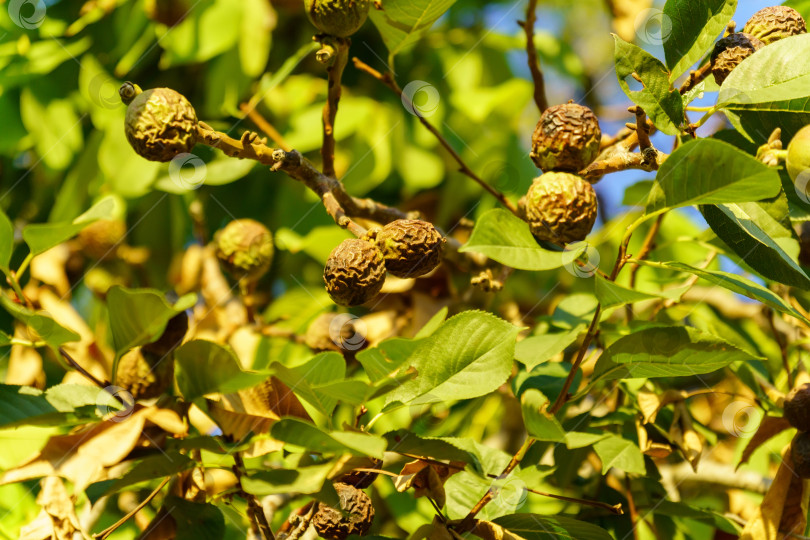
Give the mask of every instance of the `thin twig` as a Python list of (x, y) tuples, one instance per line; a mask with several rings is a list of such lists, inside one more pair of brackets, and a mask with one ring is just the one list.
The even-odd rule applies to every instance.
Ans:
[[(655, 247), (655, 239), (661, 227), (665, 214), (660, 214), (649, 230), (647, 234), (636, 258), (638, 260), (644, 260)], [(629, 282), (629, 288), (634, 289), (636, 284), (638, 271), (641, 265), (635, 264), (631, 267)], [(628, 320), (632, 319), (633, 313), (632, 304), (627, 304), (626, 309)]]
[[(58, 351), (73, 368), (101, 389), (106, 389), (110, 387), (110, 383), (100, 380), (86, 370), (74, 359), (68, 354), (64, 348), (60, 347)], [(116, 394), (110, 392), (114, 397), (119, 398)]]
[(336, 179), (336, 173), (334, 164), (335, 152), (335, 141), (334, 130), (335, 122), (342, 91), (342, 75), (348, 62), (349, 49), (350, 43), (348, 39), (330, 37), (324, 39), (322, 51), (319, 51), (319, 58), (323, 57), (322, 53), (324, 49), (329, 49), (331, 53), (329, 57), (329, 64), (327, 68), (328, 88), (327, 101), (323, 110), (323, 142), (321, 150), (323, 174)]
[(775, 314), (772, 309), (768, 309), (768, 314), (767, 318), (770, 328), (775, 340), (779, 346), (783, 367), (786, 373), (788, 382), (788, 388), (792, 389), (794, 385), (794, 379), (789, 360), (788, 353), (788, 347), (783, 335), (776, 327), (774, 320)]
[(574, 498), (545, 492), (530, 488), (526, 488), (527, 491), (538, 495), (572, 503), (603, 509), (615, 515), (623, 515), (624, 513), (621, 503), (615, 505), (611, 505), (607, 503), (585, 499)]
[(418, 119), (437, 139), (453, 158), (459, 166), (459, 171), (473, 180), (494, 197), (504, 206), (514, 214), (519, 217), (517, 206), (504, 195), (488, 184), (471, 170), (461, 157), (444, 137), (419, 111), (414, 105), (409, 96), (405, 95), (393, 77), (390, 73), (383, 74), (355, 57), (353, 61), (356, 68), (367, 73), (385, 85), (402, 99), (403, 103)]
[(246, 468), (240, 452), (234, 452), (233, 457), (235, 463), (233, 469), (239, 483), (241, 490), (241, 494), (248, 503), (248, 514), (259, 532), (265, 540), (275, 540), (275, 537), (264, 513), (263, 507), (255, 495), (246, 492), (242, 486), (241, 480), (246, 472)]
[(690, 71), (690, 75), (680, 88), (679, 91), (682, 95), (688, 92), (707, 77), (712, 71), (711, 62), (708, 62), (697, 70)]
[(135, 515), (149, 503), (166, 485), (169, 481), (171, 477), (166, 477), (144, 500), (118, 521), (106, 529), (105, 529), (99, 533), (93, 535), (93, 537), (99, 540), (104, 540), (127, 521)]
[(240, 110), (260, 129), (280, 148), (286, 151), (291, 151), (292, 147), (286, 142), (280, 132), (275, 127), (253, 108), (247, 103), (240, 104)]
[(539, 60), (534, 40), (534, 28), (536, 20), (536, 16), (537, 0), (529, 0), (526, 13), (526, 18), (525, 22), (519, 22), (526, 34), (526, 47), (528, 60), (528, 64), (534, 84), (534, 100), (540, 112), (545, 111), (548, 107), (548, 103), (545, 91), (545, 85), (543, 72), (540, 68)]

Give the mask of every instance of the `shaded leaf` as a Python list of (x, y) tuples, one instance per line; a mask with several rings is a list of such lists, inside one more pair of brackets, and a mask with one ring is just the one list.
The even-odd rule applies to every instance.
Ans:
[(301, 420), (290, 418), (285, 418), (274, 424), (271, 430), (271, 435), (276, 439), (320, 453), (350, 453), (356, 455), (366, 455), (382, 459), (387, 443), (383, 438), (365, 433), (346, 431), (335, 431), (327, 432), (312, 424)]
[(664, 7), (663, 14), (664, 20), (662, 32), (668, 29), (663, 44), (667, 65), (672, 72), (671, 78), (672, 82), (701, 59), (713, 46), (716, 39), (723, 32), (735, 13), (737, 6), (737, 0), (668, 0)]
[(176, 349), (174, 353), (176, 364), (176, 378), (181, 392), (186, 401), (192, 401), (207, 394), (216, 393), (229, 393), (254, 386), (268, 379), (268, 374), (247, 372), (241, 369), (238, 359), (230, 348), (209, 341), (199, 340), (193, 340)]
[(612, 435), (599, 441), (594, 444), (594, 450), (597, 454), (602, 462), (602, 475), (606, 474), (613, 467), (626, 472), (640, 475), (644, 475), (646, 471), (643, 454), (636, 444), (631, 441), (615, 435)]

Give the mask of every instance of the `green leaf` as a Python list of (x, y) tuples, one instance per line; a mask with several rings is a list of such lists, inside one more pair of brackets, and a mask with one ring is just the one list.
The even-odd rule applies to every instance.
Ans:
[[(766, 278), (777, 282), (810, 290), (810, 279), (796, 261), (800, 246), (793, 236), (792, 229), (788, 229), (768, 212), (769, 208), (760, 203), (739, 203), (725, 205), (707, 206), (701, 207), (701, 212), (712, 229), (723, 242), (727, 245), (749, 266)], [(787, 201), (784, 198), (784, 216), (788, 214)]]
[(717, 337), (690, 327), (656, 327), (641, 330), (621, 338), (607, 348), (597, 362), (593, 378), (605, 380), (689, 376), (710, 373), (737, 361), (751, 361), (757, 359)]
[(541, 441), (562, 442), (565, 438), (565, 431), (557, 419), (546, 411), (550, 401), (539, 391), (533, 388), (525, 391), (520, 397), (524, 422), (528, 435), (533, 438)]
[[(618, 36), (614, 34), (615, 46), (614, 56), (616, 73), (620, 85), (625, 93), (633, 102), (642, 107), (656, 127), (663, 132), (670, 135), (678, 134), (684, 119), (683, 101), (679, 92), (670, 88), (669, 71), (660, 61), (639, 47), (623, 40)], [(632, 76), (633, 72), (639, 77), (643, 86), (642, 90), (631, 90), (630, 81), (638, 85)]]
[(625, 472), (640, 475), (646, 475), (646, 470), (643, 455), (637, 445), (631, 441), (615, 435), (613, 435), (594, 443), (594, 450), (597, 454), (602, 462), (602, 475), (606, 474), (612, 468), (616, 468)]
[(335, 352), (326, 352), (317, 355), (307, 362), (293, 368), (289, 368), (277, 362), (273, 363), (270, 368), (278, 378), (294, 391), (296, 395), (309, 403), (325, 415), (330, 416), (337, 404), (338, 399), (329, 394), (321, 391), (324, 386), (343, 381), (346, 371), (346, 362), (343, 356)]
[(645, 293), (627, 288), (610, 281), (598, 275), (595, 275), (595, 294), (603, 308), (607, 308), (619, 306), (647, 300), (662, 298), (662, 295)]
[(428, 437), (423, 437), (404, 429), (396, 430), (383, 435), (387, 441), (389, 451), (398, 452), (445, 461), (457, 461), (470, 464), (481, 462), (475, 453), (461, 448), (442, 438)]
[(454, 4), (456, 0), (387, 0), (383, 10), (370, 9), (370, 18), (380, 32), (389, 52), (389, 63), (393, 63), (393, 57), (412, 45), (426, 33), (434, 23), (440, 17)]
[(781, 182), (778, 172), (728, 143), (711, 139), (698, 139), (680, 146), (662, 165), (657, 174), (647, 207), (648, 214), (672, 208), (701, 204), (716, 204), (748, 202), (774, 197), (781, 191)]
[(107, 295), (107, 303), (110, 321), (110, 328), (116, 353), (120, 355), (134, 347), (156, 341), (162, 334), (169, 320), (177, 314), (193, 305), (196, 301), (196, 296), (192, 294), (183, 297), (173, 306), (165, 299), (164, 295), (153, 289), (127, 289), (120, 286), (112, 286)]
[(672, 73), (670, 81), (673, 81), (704, 57), (708, 51), (712, 49), (715, 41), (731, 20), (737, 8), (737, 0), (668, 0), (663, 9), (662, 26), (669, 27), (670, 31), (664, 37), (663, 45), (667, 65)]
[(97, 419), (107, 412), (119, 411), (124, 407), (111, 394), (94, 386), (73, 384), (60, 384), (43, 391), (27, 386), (0, 385), (0, 428), (4, 429), (21, 425), (54, 426), (76, 424)]
[(0, 294), (0, 304), (15, 318), (25, 324), (38, 335), (54, 352), (58, 354), (58, 350), (64, 343), (76, 341), (80, 341), (80, 335), (70, 330), (65, 328), (59, 324), (45, 312), (35, 312), (21, 305), (15, 303), (4, 294)]
[(246, 372), (241, 369), (239, 361), (231, 349), (213, 342), (202, 340), (193, 340), (179, 347), (174, 353), (176, 365), (176, 379), (181, 392), (186, 401), (191, 401), (211, 393), (230, 393), (259, 384), (268, 378), (268, 374)]
[(242, 11), (241, 31), (239, 35), (239, 57), (243, 73), (250, 77), (258, 77), (263, 73), (270, 53), (272, 38), (271, 31), (275, 26), (277, 16), (269, 3), (263, 0), (244, 0)]
[(169, 494), (163, 501), (163, 507), (169, 512), (176, 524), (176, 533), (175, 540), (222, 540), (225, 536), (225, 519), (220, 509), (211, 504), (192, 502)]
[(8, 275), (9, 271), (9, 266), (14, 246), (14, 229), (12, 224), (7, 215), (0, 210), (0, 271)]
[(638, 261), (643, 265), (651, 266), (694, 274), (708, 281), (735, 293), (740, 294), (769, 306), (775, 310), (797, 318), (806, 323), (810, 323), (805, 317), (777, 294), (770, 290), (739, 275), (720, 271), (715, 271), (696, 268), (679, 262), (651, 263), (647, 261)]
[(192, 468), (197, 463), (188, 456), (177, 451), (169, 451), (146, 457), (137, 462), (131, 469), (118, 479), (113, 481), (106, 490), (106, 494), (116, 493), (130, 486), (146, 481), (173, 475)]
[(519, 513), (496, 518), (493, 522), (510, 532), (526, 540), (611, 540), (612, 536), (606, 530), (590, 523), (562, 516), (549, 516), (534, 514)]
[(348, 453), (356, 455), (365, 455), (382, 459), (388, 443), (381, 437), (365, 433), (346, 431), (335, 431), (327, 432), (312, 424), (301, 420), (290, 418), (284, 418), (274, 424), (271, 430), (272, 438), (319, 453), (337, 454)]
[(810, 84), (810, 35), (802, 34), (774, 42), (743, 61), (722, 84), (717, 104), (732, 120), (736, 127), (755, 141), (765, 141), (776, 127), (781, 128), (783, 140), (787, 141), (802, 127), (810, 122), (810, 102), (807, 89)]
[(320, 492), (327, 482), (327, 477), (335, 465), (332, 461), (323, 464), (310, 466), (297, 469), (274, 469), (255, 472), (243, 478), (241, 482), (244, 490), (248, 493), (263, 497), (268, 495), (293, 493), (300, 494), (314, 494)]
[(72, 101), (66, 97), (62, 99), (52, 99), (44, 102), (45, 98), (37, 95), (36, 86), (28, 86), (22, 89), (20, 99), (20, 109), (23, 122), (28, 132), (32, 134), (38, 157), (50, 168), (56, 170), (64, 170), (69, 166), (75, 154), (81, 149), (83, 141), (81, 120), (77, 114)]
[(449, 319), (430, 337), (420, 342), (407, 361), (419, 374), (406, 382), (388, 396), (387, 404), (398, 401), (403, 403), (424, 404), (448, 400), (468, 399), (484, 395), (496, 389), (505, 382), (511, 373), (516, 337), (520, 329), (488, 313), (475, 311), (466, 311)]
[(357, 354), (357, 359), (363, 367), (370, 380), (375, 383), (383, 380), (387, 378), (403, 364), (411, 355), (419, 342), (419, 340), (414, 340), (403, 338), (392, 338), (381, 343), (377, 346), (364, 350)]
[(529, 372), (537, 366), (546, 362), (558, 354), (562, 352), (576, 341), (578, 337), (585, 329), (585, 325), (579, 325), (573, 329), (568, 331), (531, 336), (517, 343), (515, 351), (515, 359), (524, 364)]
[(86, 227), (100, 219), (111, 219), (120, 215), (122, 210), (119, 200), (113, 196), (107, 196), (100, 200), (88, 210), (71, 222), (40, 224), (27, 225), (23, 230), (22, 234), (33, 255), (38, 255), (70, 239)]
[(472, 252), (481, 253), (498, 262), (517, 269), (535, 271), (550, 270), (573, 264), (577, 257), (583, 253), (586, 247), (584, 243), (573, 249), (562, 251), (551, 251), (541, 248), (530, 232), (528, 224), (504, 209), (494, 209), (485, 213), (476, 222), (475, 227), (467, 243), (460, 248), (459, 252)]

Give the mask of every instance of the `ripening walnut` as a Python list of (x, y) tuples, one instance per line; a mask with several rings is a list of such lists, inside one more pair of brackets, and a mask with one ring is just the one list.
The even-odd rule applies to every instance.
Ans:
[(385, 280), (385, 266), (383, 257), (376, 245), (366, 239), (347, 239), (332, 251), (327, 261), (324, 271), (324, 280), (327, 291), (334, 302), (340, 305), (351, 307), (364, 304), (378, 295), (381, 290)]
[(305, 10), (310, 20), (318, 30), (328, 35), (346, 38), (355, 33), (366, 21), (371, 3), (371, 0), (305, 0)]
[(549, 172), (535, 179), (527, 194), (520, 202), (520, 210), (529, 224), (532, 233), (538, 240), (560, 244), (584, 240), (593, 228), (597, 217), (597, 198), (592, 186), (580, 177), (573, 174), (561, 172)]
[(313, 518), (312, 523), (319, 535), (328, 540), (344, 540), (351, 535), (363, 536), (368, 532), (372, 524), (375, 512), (370, 498), (361, 490), (353, 486), (342, 483), (335, 483), (334, 486), (340, 499), (339, 508), (334, 508), (321, 504)]
[(531, 156), (537, 167), (545, 172), (558, 171), (579, 172), (593, 162), (599, 153), (601, 142), (601, 132), (598, 120), (594, 113), (587, 107), (572, 103), (549, 107), (542, 115), (533, 133)]
[(420, 220), (409, 220), (401, 219), (389, 223), (376, 234), (376, 243), (385, 260), (385, 265), (388, 272), (397, 277), (404, 278), (414, 278), (427, 274), (436, 268), (441, 262), (441, 254), (446, 241), (438, 231), (431, 223)]
[(792, 36), (806, 33), (806, 23), (800, 13), (794, 9), (787, 6), (771, 6), (758, 11), (749, 19), (742, 31), (751, 35), (767, 45), (781, 39)]
[(742, 33), (733, 33), (717, 42), (712, 53), (710, 60), (714, 77), (717, 84), (721, 85), (736, 67), (744, 60), (755, 53), (758, 50), (765, 46), (760, 40), (750, 34)]

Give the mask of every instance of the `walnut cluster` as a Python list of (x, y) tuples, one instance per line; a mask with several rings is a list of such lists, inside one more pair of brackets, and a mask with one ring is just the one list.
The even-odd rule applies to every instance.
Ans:
[(601, 132), (597, 117), (588, 107), (572, 103), (549, 107), (543, 114), (535, 129), (532, 140), (532, 150), (531, 157), (536, 165), (545, 172), (556, 171), (579, 172), (594, 161), (599, 153), (601, 141)]
[(368, 240), (362, 239), (347, 239), (335, 248), (331, 253), (326, 263), (323, 276), (327, 292), (335, 303), (348, 307), (362, 305), (377, 296), (381, 290), (385, 280), (385, 265), (383, 257), (376, 245)]
[(592, 229), (597, 217), (597, 198), (592, 186), (580, 177), (573, 174), (561, 172), (550, 172), (535, 179), (527, 194), (521, 201), (521, 211), (529, 225), (532, 233), (538, 240), (558, 244), (564, 244), (585, 239)]
[[(197, 118), (194, 108), (183, 95), (169, 88), (157, 88), (137, 93), (128, 105), (125, 122), (125, 133), (130, 144), (139, 155), (151, 161), (166, 162), (170, 161), (179, 154), (190, 152), (196, 143), (197, 127)], [(123, 86), (121, 96), (125, 95)]]
[(346, 483), (335, 483), (334, 486), (340, 499), (339, 508), (334, 508), (321, 504), (313, 518), (312, 523), (318, 534), (328, 540), (344, 540), (351, 535), (363, 536), (368, 532), (372, 524), (374, 516), (374, 510), (371, 499), (361, 490)]

